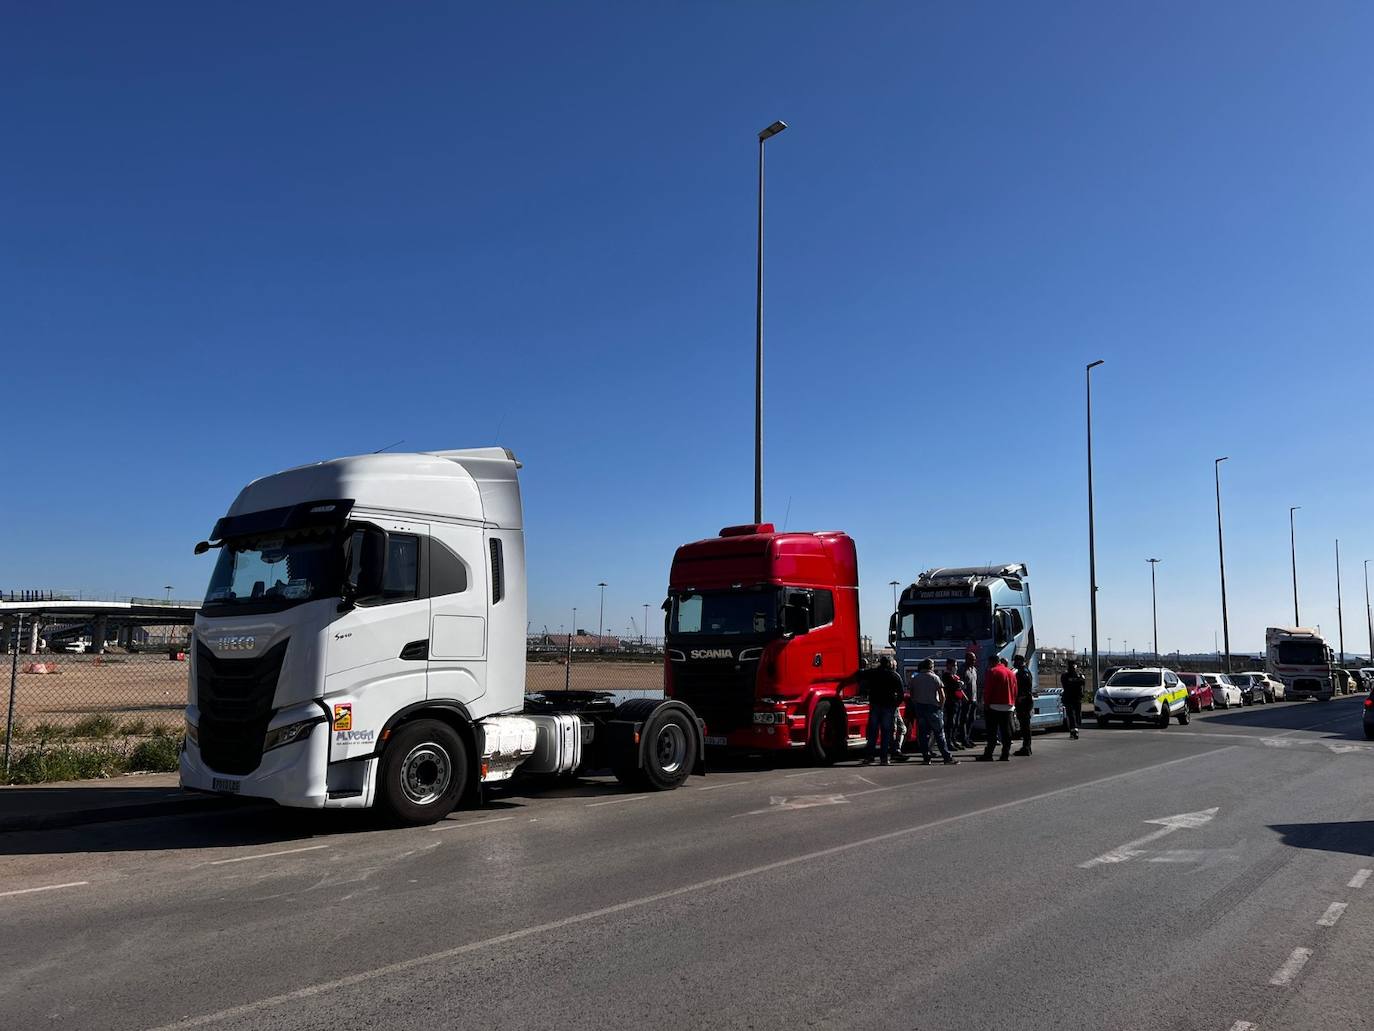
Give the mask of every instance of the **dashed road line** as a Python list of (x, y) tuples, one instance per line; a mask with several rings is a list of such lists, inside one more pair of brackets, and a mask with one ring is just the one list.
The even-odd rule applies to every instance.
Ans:
[(1269, 980), (1269, 985), (1281, 987), (1289, 985), (1298, 975), (1310, 959), (1313, 953), (1313, 949), (1300, 947), (1294, 949), (1288, 958)]
[(1333, 902), (1328, 907), (1322, 917), (1318, 919), (1317, 925), (1324, 927), (1331, 927), (1335, 925), (1346, 910), (1348, 903), (1340, 902)]
[(465, 829), (483, 826), (489, 824), (511, 821), (516, 818), (512, 816), (504, 816), (464, 822), (460, 821), (447, 821), (431, 827), (430, 831), (442, 831), (456, 829)]
[(750, 781), (738, 781), (736, 782), (730, 782), (706, 785), (696, 789), (699, 791), (708, 791), (754, 783)]
[(69, 882), (58, 884), (0, 892), (0, 897), (7, 897), (44, 892), (87, 885), (91, 882), (85, 880), (76, 882)]
[(642, 794), (635, 794), (633, 795), (627, 795), (599, 802), (588, 803), (586, 807), (594, 807), (619, 804), (621, 803), (642, 800), (650, 796)]
[(1357, 889), (1362, 888), (1374, 872), (1374, 870), (1368, 869), (1361, 869), (1352, 877), (1347, 886), (1353, 889)]
[(294, 849), (284, 850), (213, 861), (207, 865), (224, 865), (295, 854), (329, 848), (328, 843)]

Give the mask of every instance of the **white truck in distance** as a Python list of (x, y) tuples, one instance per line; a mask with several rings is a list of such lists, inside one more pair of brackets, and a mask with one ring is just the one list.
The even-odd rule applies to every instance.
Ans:
[(409, 454), (383, 453), (320, 462), (257, 479), (244, 488), (197, 553), (219, 549), (203, 608), (196, 616), (180, 780), (187, 789), (270, 799), (288, 807), (355, 808), (379, 805), (402, 823), (431, 823), (479, 794), (479, 785), (509, 779), (516, 771), (553, 776), (610, 768), (623, 783), (646, 789), (671, 789), (702, 768), (703, 728), (689, 707), (673, 700), (637, 699), (618, 704), (603, 691), (525, 695), (526, 582), (518, 462), (503, 448)]
[(1310, 697), (1326, 701), (1333, 697), (1332, 651), (1321, 635), (1315, 630), (1308, 628), (1271, 627), (1266, 629), (1266, 672), (1283, 683), (1287, 699)]

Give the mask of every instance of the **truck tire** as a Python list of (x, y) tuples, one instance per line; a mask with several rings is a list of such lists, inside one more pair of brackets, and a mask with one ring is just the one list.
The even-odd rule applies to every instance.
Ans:
[(644, 758), (641, 766), (639, 751), (628, 750), (612, 758), (612, 772), (620, 783), (635, 790), (670, 790), (681, 786), (695, 769), (698, 759), (698, 731), (688, 711), (679, 705), (666, 705), (657, 699), (633, 699), (617, 707), (616, 718), (641, 723), (639, 737)]
[(377, 791), (379, 805), (391, 817), (401, 823), (412, 825), (430, 824), (442, 819), (454, 809), (467, 787), (469, 760), (463, 740), (451, 726), (436, 720), (423, 719), (401, 725), (392, 735), (380, 760)]
[(831, 766), (844, 757), (847, 747), (847, 724), (843, 705), (830, 698), (823, 698), (817, 702), (813, 712), (808, 734), (807, 755), (815, 765)]

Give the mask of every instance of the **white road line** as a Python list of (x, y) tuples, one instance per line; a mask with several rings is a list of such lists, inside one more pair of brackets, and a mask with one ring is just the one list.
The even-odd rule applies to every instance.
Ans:
[(0, 897), (6, 897), (50, 891), (73, 887), (89, 885), (90, 881), (84, 881), (73, 882), (0, 892)]
[(430, 831), (442, 831), (456, 829), (465, 829), (514, 820), (515, 816), (504, 816), (464, 822), (460, 821), (446, 821), (431, 827)]
[(737, 786), (745, 784), (754, 783), (749, 781), (741, 781), (737, 782), (728, 782), (708, 785), (695, 789), (699, 791), (708, 791)]
[(1342, 916), (1349, 903), (1339, 902), (1335, 902), (1330, 904), (1323, 916), (1317, 920), (1317, 926), (1330, 927), (1335, 925)]
[(1258, 1025), (1247, 1021), (1237, 1020), (1228, 1031), (1257, 1031)]
[(623, 796), (600, 802), (588, 803), (586, 807), (594, 807), (612, 805), (641, 800), (651, 797), (645, 794), (637, 794)]
[(328, 843), (295, 849), (284, 850), (220, 860), (211, 862), (207, 865), (224, 865), (300, 853), (329, 848)]
[(1229, 746), (1119, 773), (924, 823), (848, 842), (622, 902), (447, 949), (415, 957), (329, 981), (321, 982), (284, 993), (163, 1025), (152, 1031), (183, 1031), (257, 1013), (262, 1010), (337, 991), (422, 967), (445, 962), (457, 957), (666, 901), (796, 866), (813, 864), (818, 860), (910, 836), (966, 820), (1146, 773), (1230, 750)]
[(785, 775), (783, 779), (788, 779), (797, 777), (810, 776), (825, 773), (832, 773), (837, 771), (833, 768), (822, 767), (817, 769), (804, 771)]
[(1299, 947), (1294, 949), (1287, 960), (1271, 978), (1269, 982), (1270, 986), (1286, 986), (1294, 980), (1309, 960), (1313, 953), (1312, 949)]
[(1374, 870), (1368, 869), (1361, 869), (1352, 877), (1347, 886), (1353, 889), (1358, 889), (1363, 887), (1373, 873), (1374, 875)]

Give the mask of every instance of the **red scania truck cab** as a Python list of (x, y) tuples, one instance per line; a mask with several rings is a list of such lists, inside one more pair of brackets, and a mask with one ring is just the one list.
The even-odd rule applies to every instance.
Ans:
[(869, 708), (856, 697), (860, 644), (855, 542), (844, 532), (776, 532), (772, 523), (725, 527), (718, 536), (678, 547), (671, 566), (666, 625), (665, 694), (685, 702), (706, 722), (706, 744), (750, 751), (807, 751), (816, 762), (831, 763), (863, 740)]

